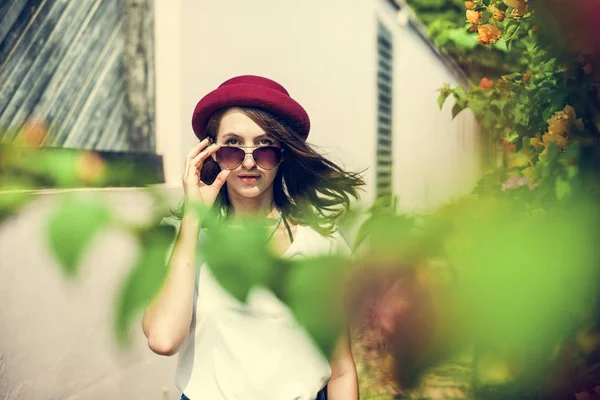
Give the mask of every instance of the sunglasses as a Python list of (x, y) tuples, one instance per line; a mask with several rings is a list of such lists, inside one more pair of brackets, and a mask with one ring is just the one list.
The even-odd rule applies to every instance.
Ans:
[[(283, 159), (283, 149), (275, 146), (266, 146), (256, 147), (256, 148), (249, 146), (223, 146), (215, 154), (217, 162), (222, 169), (233, 170), (239, 167), (244, 161), (247, 155), (251, 154), (254, 161), (257, 165), (263, 169), (268, 170), (274, 169), (280, 165)], [(255, 148), (252, 152), (245, 152), (245, 148)]]

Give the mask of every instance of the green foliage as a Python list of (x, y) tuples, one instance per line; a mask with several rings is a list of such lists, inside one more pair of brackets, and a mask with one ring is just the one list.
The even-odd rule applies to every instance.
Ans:
[(263, 285), (271, 280), (275, 259), (265, 244), (267, 236), (267, 232), (265, 228), (265, 220), (250, 219), (245, 221), (239, 228), (230, 228), (222, 224), (215, 224), (208, 229), (208, 238), (205, 242), (202, 249), (206, 261), (215, 277), (224, 288), (240, 301), (245, 302), (250, 289), (257, 285)]
[(48, 230), (49, 244), (65, 274), (72, 278), (77, 274), (79, 264), (90, 243), (110, 222), (111, 214), (106, 205), (102, 202), (78, 199), (73, 197), (67, 197), (54, 211), (48, 222)]
[(116, 303), (115, 322), (115, 331), (118, 342), (122, 344), (127, 341), (130, 327), (133, 320), (138, 314), (158, 292), (167, 274), (165, 263), (167, 252), (175, 237), (175, 228), (168, 225), (159, 225), (136, 232), (139, 243), (139, 250), (137, 258), (122, 286)]
[[(477, 40), (477, 34), (469, 32), (466, 22), (464, 1), (453, 0), (446, 1), (409, 0), (407, 2), (427, 28), (429, 37), (440, 50), (452, 57), (465, 72), (472, 82), (476, 82), (483, 77), (496, 78), (521, 66), (526, 61), (519, 57), (519, 52), (507, 52), (507, 45), (515, 45), (520, 49), (526, 45), (522, 42), (510, 43), (517, 37), (521, 37), (524, 31), (520, 28), (518, 33), (514, 28), (510, 27), (511, 33), (517, 33), (507, 42), (502, 41), (498, 42), (492, 47), (479, 46)], [(505, 23), (511, 22), (507, 19)]]
[(335, 345), (344, 329), (344, 310), (343, 297), (345, 277), (349, 276), (349, 260), (342, 258), (328, 256), (316, 258), (306, 259), (294, 261), (290, 267), (284, 288), (284, 299), (289, 306), (298, 322), (309, 332), (321, 350), (327, 357), (331, 356)]
[(28, 186), (20, 183), (10, 183), (4, 182), (1, 186), (7, 189), (0, 195), (0, 224), (7, 218), (15, 213), (22, 207), (26, 205), (32, 198), (31, 193), (27, 192)]

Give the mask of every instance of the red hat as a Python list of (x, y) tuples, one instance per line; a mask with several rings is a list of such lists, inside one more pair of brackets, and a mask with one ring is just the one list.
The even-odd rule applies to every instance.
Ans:
[(265, 77), (250, 75), (244, 75), (229, 79), (223, 83), (215, 90), (203, 97), (196, 105), (192, 118), (192, 125), (195, 135), (201, 140), (206, 137), (205, 131), (206, 125), (210, 117), (215, 111), (226, 107), (243, 106), (259, 108), (271, 113), (276, 116), (281, 118), (305, 140), (310, 132), (310, 119), (304, 108), (290, 96), (286, 89), (278, 83)]

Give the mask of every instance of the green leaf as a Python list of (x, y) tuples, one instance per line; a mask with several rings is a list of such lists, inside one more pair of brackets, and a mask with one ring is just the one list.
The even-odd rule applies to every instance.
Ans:
[(504, 39), (511, 39), (519, 27), (519, 23), (513, 20), (510, 20), (503, 34)]
[(466, 108), (461, 103), (457, 102), (458, 103), (455, 103), (452, 109), (452, 118), (454, 119), (460, 112)]
[(564, 153), (562, 153), (563, 157), (568, 158), (579, 158), (580, 154), (581, 148), (580, 144), (575, 142), (568, 145)]
[(69, 277), (74, 277), (78, 271), (78, 266), (88, 245), (97, 234), (109, 224), (111, 214), (106, 205), (98, 201), (85, 200), (69, 197), (63, 201), (50, 218), (47, 227), (50, 248), (56, 257), (64, 273)]
[(568, 196), (572, 193), (571, 183), (567, 180), (559, 176), (556, 180), (555, 187), (555, 191), (556, 197), (558, 200), (562, 200), (564, 198)]
[(496, 42), (493, 45), (494, 48), (503, 52), (507, 52), (508, 51), (508, 47), (507, 43), (509, 42), (500, 40)]
[(330, 256), (295, 261), (290, 270), (284, 292), (285, 301), (289, 306), (298, 322), (302, 325), (313, 338), (325, 356), (330, 357), (336, 342), (343, 328), (344, 321), (343, 312), (343, 285), (339, 282), (344, 282), (347, 275), (350, 271), (349, 260)]
[(454, 29), (448, 32), (448, 39), (464, 49), (468, 50), (472, 50), (478, 46), (478, 42), (476, 39), (475, 35), (468, 33), (463, 27), (458, 29)]
[(245, 221), (240, 228), (228, 228), (225, 224), (215, 225), (208, 230), (208, 238), (201, 250), (204, 254), (206, 262), (210, 267), (212, 273), (223, 288), (240, 301), (245, 302), (250, 289), (256, 285), (261, 285), (271, 281), (275, 260), (266, 244), (267, 233), (265, 227), (265, 220), (252, 219)]
[(512, 131), (509, 135), (506, 140), (512, 143), (513, 143), (519, 138), (519, 134), (516, 132)]
[(140, 249), (135, 263), (124, 282), (119, 293), (116, 304), (115, 323), (115, 332), (119, 343), (124, 344), (127, 340), (131, 323), (137, 312), (145, 307), (150, 300), (159, 292), (168, 270), (165, 264), (167, 252), (175, 238), (175, 227), (168, 225), (160, 225), (141, 233), (139, 237)]
[(461, 86), (457, 86), (454, 90), (453, 94), (457, 102), (466, 102), (466, 94), (463, 87)]
[(442, 108), (444, 103), (451, 93), (448, 89), (448, 91), (443, 91), (443, 89), (438, 97), (437, 101), (440, 111)]
[(59, 150), (48, 152), (44, 152), (40, 165), (44, 174), (50, 176), (58, 187), (70, 187), (78, 178), (77, 163), (81, 156), (75, 152)]
[(0, 223), (5, 219), (16, 212), (34, 198), (30, 190), (30, 186), (26, 184), (21, 184), (20, 182), (0, 181)]

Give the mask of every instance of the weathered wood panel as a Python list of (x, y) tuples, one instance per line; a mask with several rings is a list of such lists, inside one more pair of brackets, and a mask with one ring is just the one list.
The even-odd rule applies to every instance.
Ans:
[(13, 142), (20, 126), (29, 119), (43, 120), (50, 126), (50, 134), (43, 145), (49, 146), (132, 152), (154, 152), (155, 145), (154, 130), (155, 111), (154, 106), (153, 0), (1, 0), (0, 5), (0, 141), (7, 143)]

